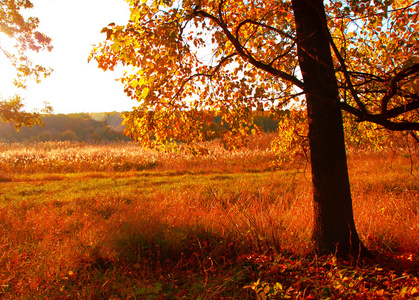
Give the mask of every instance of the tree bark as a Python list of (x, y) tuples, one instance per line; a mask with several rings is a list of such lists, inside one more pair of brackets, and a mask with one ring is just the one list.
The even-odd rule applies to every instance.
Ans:
[(308, 113), (309, 135), (311, 158), (314, 205), (314, 222), (313, 239), (318, 252), (324, 254), (335, 253), (339, 256), (350, 256), (368, 255), (368, 252), (361, 242), (356, 230), (353, 215), (352, 202), (346, 157), (342, 116), (339, 106), (339, 94), (327, 32), (325, 11), (322, 0), (292, 0), (292, 4), (296, 26), (299, 63), (304, 82)]

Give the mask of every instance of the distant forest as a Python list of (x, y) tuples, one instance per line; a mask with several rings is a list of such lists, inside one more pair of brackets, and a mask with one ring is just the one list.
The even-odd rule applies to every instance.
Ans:
[[(31, 128), (25, 127), (21, 128), (18, 132), (14, 130), (12, 125), (4, 122), (0, 122), (0, 142), (26, 142), (49, 141), (74, 141), (95, 142), (118, 141), (128, 141), (131, 139), (123, 134), (122, 115), (118, 112), (113, 112), (109, 113), (91, 113), (63, 114), (45, 115), (42, 119), (45, 126), (35, 126)], [(269, 132), (277, 130), (277, 122), (269, 117), (260, 116), (256, 116), (255, 123), (265, 131)], [(213, 122), (220, 123), (220, 118), (216, 117)]]
[(35, 126), (31, 128), (25, 127), (21, 128), (17, 133), (10, 123), (0, 122), (0, 142), (25, 142), (66, 140), (73, 141), (99, 142), (104, 141), (126, 141), (130, 139), (123, 134), (122, 118), (121, 113), (115, 112), (109, 113), (95, 113), (89, 114), (85, 113), (69, 114), (63, 114), (45, 115), (42, 119), (46, 126)]

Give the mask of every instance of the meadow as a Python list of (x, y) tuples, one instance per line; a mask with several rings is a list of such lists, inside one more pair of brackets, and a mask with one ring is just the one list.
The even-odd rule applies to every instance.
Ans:
[(408, 149), (369, 151), (352, 149), (347, 152), (357, 229), (363, 242), (376, 256), (371, 260), (339, 260), (332, 256), (317, 256), (311, 252), (312, 201), (309, 164), (303, 159), (291, 163), (275, 163), (276, 155), (270, 148), (271, 134), (254, 138), (249, 147), (228, 152), (215, 142), (208, 143), (209, 154), (194, 157), (186, 151), (168, 152), (147, 150), (134, 143), (93, 144), (74, 142), (57, 142), (0, 144), (0, 299), (348, 299), (419, 299), (419, 185), (416, 165), (417, 153), (410, 155)]

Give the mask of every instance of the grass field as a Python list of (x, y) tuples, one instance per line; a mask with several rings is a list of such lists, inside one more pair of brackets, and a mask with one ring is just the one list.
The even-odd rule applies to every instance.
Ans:
[(196, 158), (183, 152), (171, 153), (147, 151), (133, 143), (98, 145), (62, 142), (30, 144), (0, 144), (0, 299), (402, 299), (419, 298), (419, 184), (416, 165), (402, 149), (396, 153), (388, 151), (377, 152), (349, 151), (349, 164), (356, 222), (359, 233), (366, 246), (376, 254), (376, 258), (366, 261), (343, 261), (332, 256), (318, 257), (311, 253), (310, 235), (312, 220), (311, 190), (309, 166), (303, 162), (292, 165), (274, 165), (275, 155), (269, 148), (269, 137), (261, 137), (251, 143), (252, 147), (234, 152), (225, 151), (215, 143), (209, 145), (210, 154)]

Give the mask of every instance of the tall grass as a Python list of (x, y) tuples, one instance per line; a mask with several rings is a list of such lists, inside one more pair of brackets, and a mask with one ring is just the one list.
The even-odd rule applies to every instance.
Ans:
[(357, 226), (364, 240), (374, 249), (386, 248), (386, 251), (395, 252), (404, 251), (417, 252), (419, 248), (419, 186), (417, 169), (411, 169), (412, 159), (414, 164), (417, 157), (410, 157), (403, 152), (395, 153), (385, 151), (376, 153), (355, 152), (350, 155), (349, 166), (354, 206), (354, 213), (356, 217)]
[[(288, 296), (292, 299), (381, 299), (403, 299), (416, 296), (419, 238), (419, 183), (410, 169), (412, 161), (402, 153), (398, 154), (350, 151), (349, 166), (357, 228), (368, 248), (384, 258), (393, 258), (385, 263), (374, 261), (369, 265), (354, 265), (336, 262), (332, 257), (317, 258), (311, 254), (310, 234), (312, 221), (310, 170), (287, 165), (275, 170), (271, 166), (274, 155), (267, 147), (267, 142), (262, 137), (258, 146), (237, 152), (227, 152), (214, 143), (208, 156), (194, 157), (185, 152), (171, 153), (147, 151), (132, 143), (101, 145), (54, 143), (0, 145), (0, 162), (4, 173), (0, 188), (0, 298), (11, 299), (253, 299), (275, 299)], [(136, 168), (146, 162), (154, 162), (145, 168)], [(115, 167), (128, 162), (134, 165)]]
[(78, 142), (43, 142), (28, 144), (20, 143), (0, 144), (0, 167), (3, 173), (37, 173), (41, 172), (58, 173), (101, 171), (107, 172), (118, 171), (165, 170), (184, 170), (209, 172), (213, 170), (218, 172), (223, 171), (229, 172), (234, 170), (239, 171), (269, 169), (275, 156), (269, 145), (272, 135), (265, 137), (259, 137), (252, 142), (251, 147), (235, 151), (227, 151), (219, 143), (211, 142), (205, 145), (208, 149), (208, 155), (196, 157), (181, 147), (175, 151), (157, 151), (143, 148), (135, 142), (120, 143), (93, 144)]

